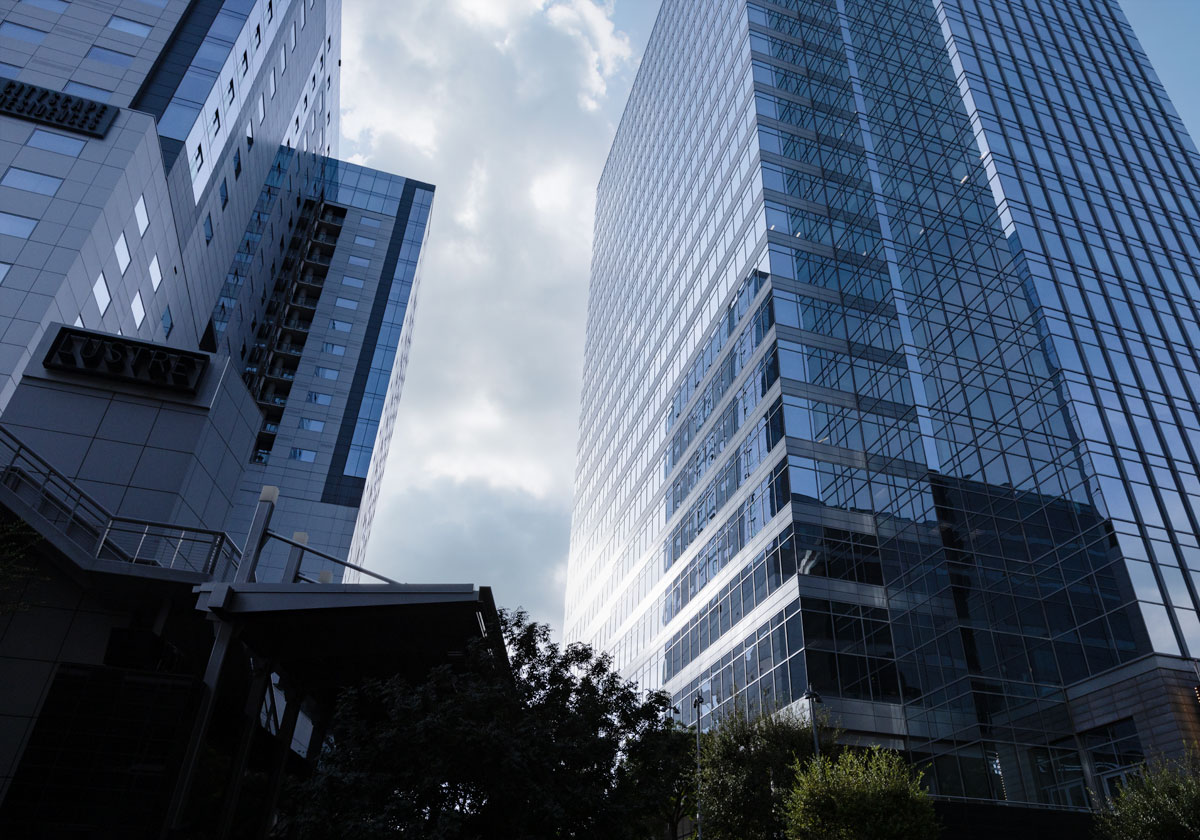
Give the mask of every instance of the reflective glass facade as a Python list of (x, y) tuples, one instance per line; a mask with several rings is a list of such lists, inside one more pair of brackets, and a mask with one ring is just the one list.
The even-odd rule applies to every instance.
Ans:
[(687, 716), (699, 691), (705, 720), (730, 701), (761, 711), (783, 707), (814, 686), (848, 736), (897, 746), (923, 765), (936, 795), (1083, 807), (1147, 753), (1177, 753), (1200, 733), (1194, 657), (1200, 656), (1200, 534), (1199, 157), (1116, 3), (1108, 0), (798, 0), (779, 3), (665, 0), (599, 186), (565, 633), (611, 651), (628, 676), (672, 692)]

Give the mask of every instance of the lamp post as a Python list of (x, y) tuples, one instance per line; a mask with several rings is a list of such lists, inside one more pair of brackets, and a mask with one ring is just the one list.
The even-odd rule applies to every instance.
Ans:
[(808, 701), (810, 714), (810, 725), (812, 729), (814, 752), (814, 757), (819, 757), (820, 753), (819, 748), (819, 742), (817, 730), (816, 711), (816, 705), (822, 702), (821, 697), (810, 685), (804, 694), (801, 699)]
[(704, 702), (703, 692), (698, 690), (693, 702), (693, 706), (696, 710), (696, 786), (697, 793), (696, 810), (697, 840), (702, 840), (701, 802), (701, 717), (702, 713), (701, 708)]

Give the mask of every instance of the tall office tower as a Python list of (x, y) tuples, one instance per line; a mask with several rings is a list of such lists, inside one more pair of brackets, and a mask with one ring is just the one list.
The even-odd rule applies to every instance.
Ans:
[(1200, 733), (1197, 692), (1200, 478), (1200, 158), (1115, 0), (665, 0), (599, 184), (565, 633), (613, 652), (627, 676), (670, 691), (690, 721), (700, 699), (704, 726), (736, 696), (755, 713), (794, 703), (810, 685), (850, 738), (896, 746), (924, 765), (935, 795), (1083, 807), (1147, 754), (1176, 754)]
[[(361, 532), (352, 552), (361, 558), (379, 479), (368, 480), (372, 451), (384, 455), (402, 379), (410, 295), (432, 196), (432, 186), (336, 161), (341, 7), (337, 0), (0, 0), (0, 413), (10, 403), (26, 372), (43, 369), (33, 350), (55, 323), (212, 354), (233, 364), (260, 410), (256, 445), (245, 453), (242, 473), (221, 475), (212, 500), (140, 496), (135, 516), (207, 526), (244, 537), (262, 484), (280, 486), (275, 525), (280, 532), (307, 531), (312, 547), (343, 558), (350, 552), (356, 518)], [(119, 469), (108, 469), (97, 449), (86, 467), (87, 453), (45, 452), (112, 509), (120, 508), (128, 489)]]

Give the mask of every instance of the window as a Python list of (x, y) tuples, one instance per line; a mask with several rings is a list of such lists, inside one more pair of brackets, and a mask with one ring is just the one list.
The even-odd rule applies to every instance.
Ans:
[(219, 187), (219, 191), (221, 208), (224, 209), (228, 202), (228, 192), (227, 181), (223, 178)]
[(271, 72), (269, 82), (269, 94), (271, 98), (274, 98), (277, 89), (276, 70), (273, 66)]
[(253, 148), (254, 140), (254, 134), (253, 123), (251, 120), (247, 120), (245, 127), (245, 136), (247, 149)]
[(346, 346), (337, 343), (325, 342), (322, 347), (322, 351), (331, 355), (338, 356), (344, 356), (346, 352)]
[(196, 147), (193, 157), (193, 175), (199, 171), (203, 165), (204, 161), (204, 158), (202, 146), (198, 144)]
[(114, 15), (108, 20), (107, 27), (122, 32), (144, 38), (148, 36), (152, 30), (152, 27), (140, 22), (119, 16)]
[(290, 44), (290, 49), (294, 51), (297, 45), (297, 25), (294, 19), (291, 27)]
[(240, 149), (235, 149), (233, 159), (235, 179), (239, 178), (242, 170), (241, 158), (240, 153)]
[(332, 395), (325, 393), (309, 391), (307, 395), (307, 402), (325, 406), (331, 405), (332, 401)]
[(164, 332), (164, 338), (169, 338), (170, 335), (173, 329), (173, 321), (170, 310), (168, 305), (164, 310), (162, 317), (162, 324)]
[(205, 219), (203, 225), (206, 245), (212, 242), (214, 234), (213, 226), (211, 216), (211, 214), (208, 214)]
[(357, 310), (359, 304), (356, 300), (339, 297), (335, 300), (336, 306), (352, 310)]
[(260, 93), (260, 96), (258, 106), (258, 121), (261, 125), (265, 117), (265, 94)]
[(372, 247), (376, 244), (376, 239), (371, 238), (360, 235), (356, 235), (354, 240), (355, 244)]
[(261, 36), (261, 26), (256, 25), (254, 34), (254, 38), (255, 46), (257, 47), (261, 46), (262, 37)]
[(38, 220), (0, 211), (0, 234), (22, 238), (29, 238)]
[(227, 103), (230, 107), (234, 104), (235, 98), (235, 88), (233, 79), (230, 79), (227, 90)]
[(69, 5), (65, 0), (20, 0), (21, 3), (61, 14), (66, 11)]
[(3, 36), (30, 43), (37, 44), (41, 43), (47, 32), (7, 21), (0, 22), (0, 36)]
[(287, 53), (284, 47), (281, 47), (279, 51), (280, 65), (280, 74), (281, 76), (286, 74), (287, 62)]
[(362, 288), (364, 286), (364, 282), (362, 279), (346, 275), (342, 279), (342, 284), (358, 288)]
[(158, 257), (155, 255), (150, 262), (148, 271), (152, 282), (152, 286), (155, 291), (159, 288), (162, 278)]
[(315, 461), (316, 455), (316, 451), (294, 447), (290, 449), (290, 459), (304, 462), (311, 462)]
[(136, 327), (140, 328), (145, 318), (145, 310), (141, 296), (140, 291), (135, 294), (131, 304), (131, 310), (134, 317)]
[(0, 284), (2, 284), (4, 279), (11, 267), (11, 263), (4, 263), (0, 262)]
[(53, 196), (62, 183), (63, 179), (14, 167), (10, 167), (0, 179), (0, 186), (8, 187), (49, 196)]
[(244, 77), (247, 73), (249, 68), (248, 65), (248, 55), (247, 51), (243, 51), (241, 59), (241, 72)]
[(144, 195), (140, 195), (135, 205), (135, 216), (140, 235), (144, 235), (149, 225), (149, 221), (144, 199)]
[(348, 259), (349, 264), (359, 267), (369, 267), (370, 263), (369, 259), (356, 256), (350, 256)]
[(319, 432), (323, 431), (325, 425), (324, 421), (311, 418), (301, 417), (299, 421), (299, 428), (306, 431)]
[(214, 133), (215, 132), (219, 131), (221, 127), (221, 122), (219, 113), (219, 109), (214, 109), (212, 123)]
[(381, 221), (378, 219), (366, 216), (362, 216), (360, 222), (361, 225), (365, 227), (377, 228), (381, 228)]
[(69, 81), (63, 88), (63, 92), (70, 94), (87, 98), (103, 103), (107, 103), (111, 96), (112, 91), (73, 81)]
[(120, 270), (123, 276), (130, 263), (130, 254), (127, 245), (126, 238), (123, 231), (115, 242), (114, 249)]
[(352, 324), (341, 320), (331, 319), (330, 322), (330, 328), (336, 331), (349, 332), (352, 330)]
[(329, 380), (337, 380), (340, 372), (336, 369), (327, 368), (319, 366), (315, 368), (315, 373), (317, 377)]
[(93, 285), (93, 293), (101, 315), (105, 313), (111, 301), (109, 290), (102, 271)]
[(95, 60), (118, 67), (126, 67), (130, 66), (135, 56), (97, 46), (92, 46), (86, 56), (87, 59)]
[(304, 4), (302, 0), (300, 8), (301, 12), (301, 19), (300, 24), (302, 28), (306, 26), (307, 20), (307, 8)]
[(268, 22), (273, 21), (274, 10), (273, 7), (273, 0), (268, 0), (267, 7), (267, 16)]

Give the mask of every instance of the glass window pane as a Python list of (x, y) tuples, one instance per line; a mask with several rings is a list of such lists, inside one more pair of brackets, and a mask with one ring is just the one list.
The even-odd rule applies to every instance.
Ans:
[(123, 275), (130, 264), (130, 256), (124, 232), (118, 238), (115, 244), (114, 248), (120, 270)]
[(0, 179), (0, 186), (8, 187), (49, 196), (53, 196), (62, 183), (62, 179), (48, 175), (14, 167), (10, 167)]
[(104, 275), (101, 272), (93, 286), (93, 293), (101, 314), (105, 313), (111, 301), (111, 298)]
[(153, 28), (140, 22), (119, 16), (113, 15), (107, 23), (108, 27), (116, 30), (143, 38), (149, 35)]
[(139, 234), (144, 234), (149, 224), (148, 214), (146, 208), (144, 200), (144, 196), (139, 196), (138, 200), (135, 206), (135, 215), (139, 230)]
[(37, 224), (37, 220), (0, 211), (0, 234), (24, 238), (28, 238)]
[(28, 146), (77, 157), (85, 145), (85, 141), (81, 139), (67, 136), (43, 129), (35, 129), (26, 143)]
[(8, 37), (13, 39), (36, 44), (41, 43), (47, 33), (44, 31), (25, 26), (8, 21), (0, 22), (0, 36)]

